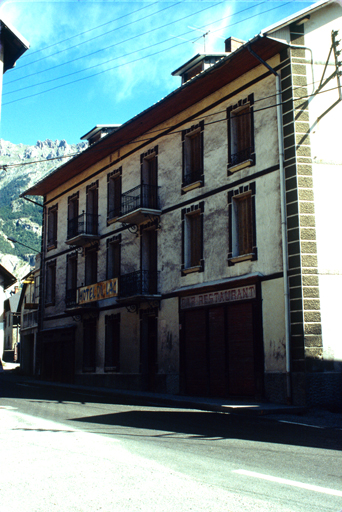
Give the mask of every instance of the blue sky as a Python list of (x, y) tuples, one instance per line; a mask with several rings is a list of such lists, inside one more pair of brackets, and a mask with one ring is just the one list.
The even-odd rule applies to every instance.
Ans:
[[(205, 48), (206, 52), (224, 52), (224, 40), (231, 35), (246, 41), (268, 26), (314, 3), (310, 1), (285, 0), (281, 2), (267, 0), (237, 1), (136, 1), (96, 0), (55, 1), (1, 0), (0, 5), (0, 16), (18, 30), (30, 44), (30, 48), (18, 61), (15, 68), (4, 75), (0, 132), (0, 138), (15, 143), (34, 145), (37, 140), (66, 140), (69, 144), (79, 142), (81, 137), (97, 124), (121, 124), (164, 97), (180, 85), (180, 77), (172, 77), (171, 73), (185, 62)], [(206, 38), (201, 36), (208, 31)]]

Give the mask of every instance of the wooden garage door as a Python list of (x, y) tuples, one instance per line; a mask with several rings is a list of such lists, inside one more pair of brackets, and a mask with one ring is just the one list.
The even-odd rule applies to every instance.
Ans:
[(206, 343), (206, 316), (202, 309), (201, 310), (186, 311), (185, 316), (185, 381), (186, 393), (191, 395), (206, 396), (208, 393), (208, 369)]
[(229, 306), (228, 311), (228, 354), (229, 366), (228, 370), (229, 376), (229, 395), (253, 396), (256, 392), (255, 379), (255, 362), (253, 331), (253, 305), (250, 303), (234, 304)]
[(224, 313), (225, 311), (223, 306), (209, 309), (208, 315), (209, 329), (208, 328), (209, 340), (209, 361), (210, 383), (210, 395), (223, 397), (227, 394), (226, 383), (226, 343)]

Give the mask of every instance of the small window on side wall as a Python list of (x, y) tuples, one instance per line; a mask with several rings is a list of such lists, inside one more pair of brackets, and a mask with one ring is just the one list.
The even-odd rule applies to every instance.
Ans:
[(253, 260), (257, 259), (255, 211), (255, 183), (251, 184), (228, 193), (229, 223), (229, 240), (228, 263), (230, 265), (247, 260)]
[(45, 301), (45, 305), (47, 306), (51, 306), (55, 305), (56, 287), (56, 260), (47, 263), (46, 268), (46, 278)]
[(186, 130), (183, 130), (182, 135), (183, 157), (182, 162), (183, 173), (182, 192), (184, 193), (193, 189), (204, 185), (203, 156), (203, 140), (204, 120), (199, 123)]
[(237, 171), (241, 169), (255, 164), (254, 134), (253, 111), (253, 107), (254, 99), (252, 94), (247, 99), (241, 100), (236, 104), (231, 106), (227, 109), (228, 127), (228, 168), (229, 174)]
[(53, 249), (57, 247), (57, 231), (58, 209), (58, 205), (56, 204), (48, 209), (48, 229), (47, 246), (47, 250), (49, 250)]
[(109, 223), (113, 222), (116, 218), (120, 216), (121, 208), (121, 193), (122, 171), (121, 167), (113, 171), (107, 176), (107, 222)]
[(204, 270), (203, 251), (203, 219), (204, 203), (202, 202), (198, 205), (194, 205), (190, 208), (184, 208), (182, 211), (182, 276), (193, 272), (200, 272)]

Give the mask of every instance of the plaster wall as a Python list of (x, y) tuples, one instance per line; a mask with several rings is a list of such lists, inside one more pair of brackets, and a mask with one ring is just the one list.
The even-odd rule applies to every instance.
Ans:
[(282, 278), (277, 280), (266, 281), (262, 283), (262, 309), (263, 323), (264, 345), (264, 350), (265, 372), (286, 372), (286, 366), (285, 333), (285, 319), (284, 296), (284, 282)]

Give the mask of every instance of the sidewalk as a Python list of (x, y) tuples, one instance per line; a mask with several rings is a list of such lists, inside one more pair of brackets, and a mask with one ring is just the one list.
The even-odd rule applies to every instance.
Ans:
[(3, 370), (14, 375), (21, 384), (72, 390), (76, 392), (85, 392), (99, 396), (110, 396), (114, 398), (125, 397), (137, 401), (145, 406), (160, 406), (201, 410), (207, 411), (242, 415), (252, 417), (261, 416), (283, 422), (293, 423), (320, 428), (334, 428), (342, 431), (342, 411), (337, 413), (323, 409), (270, 403), (266, 402), (258, 402), (251, 400), (233, 400), (216, 398), (181, 396), (139, 391), (131, 391), (114, 389), (102, 387), (86, 386), (38, 380), (33, 377), (23, 376), (15, 370), (19, 365), (12, 363), (7, 363)]

